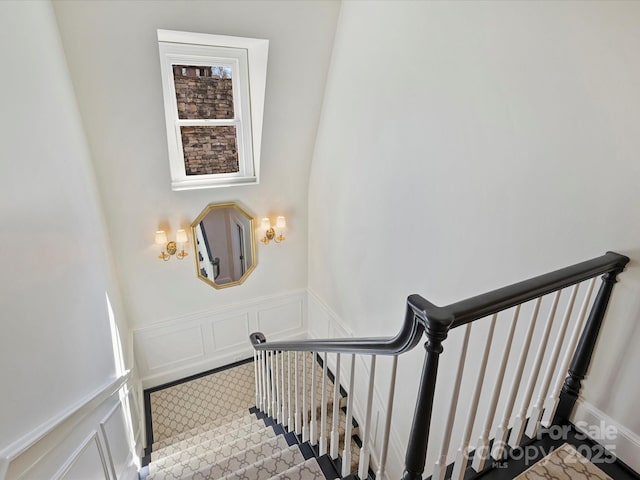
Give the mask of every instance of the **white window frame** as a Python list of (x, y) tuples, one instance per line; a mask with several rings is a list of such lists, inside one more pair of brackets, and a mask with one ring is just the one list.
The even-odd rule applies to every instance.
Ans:
[[(172, 190), (185, 190), (255, 184), (259, 183), (261, 143), (268, 50), (268, 40), (163, 30), (158, 30), (158, 38), (160, 57)], [(232, 71), (232, 85), (234, 108), (234, 119), (179, 119), (178, 115), (173, 73), (173, 65), (221, 65), (230, 67)], [(236, 127), (236, 138), (239, 166), (239, 172), (222, 174), (186, 175), (180, 126), (213, 126), (232, 125)]]

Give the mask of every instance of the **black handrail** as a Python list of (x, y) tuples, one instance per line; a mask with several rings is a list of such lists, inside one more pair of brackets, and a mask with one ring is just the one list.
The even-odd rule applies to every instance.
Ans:
[(430, 318), (445, 320), (449, 318), (454, 319), (451, 329), (526, 302), (539, 297), (576, 284), (608, 272), (621, 272), (630, 260), (630, 258), (614, 252), (607, 252), (605, 255), (545, 274), (505, 287), (455, 303), (439, 310), (437, 317), (429, 313)]
[(400, 332), (394, 337), (378, 337), (366, 338), (330, 339), (271, 342), (266, 342), (265, 336), (260, 332), (250, 333), (250, 341), (256, 350), (305, 351), (314, 352), (331, 352), (357, 354), (365, 354), (396, 355), (413, 349), (419, 342), (422, 337), (424, 330), (422, 322), (416, 320), (415, 306), (411, 305), (411, 296)]
[(401, 331), (394, 337), (380, 337), (267, 342), (263, 334), (259, 332), (250, 334), (251, 345), (257, 350), (304, 351), (391, 355), (397, 355), (410, 350), (418, 344), (425, 330), (443, 328), (448, 330), (490, 315), (607, 272), (621, 272), (628, 262), (629, 258), (614, 252), (607, 252), (605, 255), (526, 280), (506, 287), (501, 288), (442, 307), (437, 306), (417, 294), (410, 295), (407, 300), (407, 309)]
[(630, 258), (609, 251), (605, 255), (542, 275), (443, 307), (438, 307), (419, 295), (408, 296), (406, 315), (400, 331), (395, 337), (309, 340), (300, 341), (268, 342), (261, 332), (252, 333), (249, 338), (255, 350), (301, 351), (396, 355), (414, 348), (425, 334), (425, 356), (405, 459), (405, 467), (402, 480), (420, 480), (424, 471), (438, 367), (439, 357), (443, 350), (442, 343), (446, 338), (450, 329), (466, 324), (603, 274), (603, 279), (571, 363), (568, 376), (563, 386), (557, 413), (560, 418), (568, 418), (575, 403), (590, 362), (591, 357), (617, 275), (623, 271)]

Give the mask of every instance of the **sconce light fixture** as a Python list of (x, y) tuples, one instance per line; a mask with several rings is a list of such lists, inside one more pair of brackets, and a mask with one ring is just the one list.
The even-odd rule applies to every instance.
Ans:
[[(183, 228), (176, 231), (176, 241), (167, 241), (167, 236), (166, 232), (162, 230), (156, 231), (155, 236), (155, 243), (162, 246), (162, 250), (158, 258), (163, 260), (168, 261), (172, 255), (175, 255), (178, 260), (184, 259), (188, 254), (184, 249), (184, 244), (188, 242), (188, 237), (186, 232)], [(178, 244), (181, 244), (181, 250), (178, 252)]]
[[(277, 243), (279, 243), (285, 240), (283, 233), (283, 231), (286, 227), (286, 220), (284, 216), (278, 216), (276, 220), (275, 228), (271, 226), (270, 218), (263, 218), (261, 222), (261, 229), (264, 230), (264, 237), (260, 240), (264, 245), (268, 244), (272, 240)], [(278, 228), (279, 233), (276, 237), (276, 230)]]

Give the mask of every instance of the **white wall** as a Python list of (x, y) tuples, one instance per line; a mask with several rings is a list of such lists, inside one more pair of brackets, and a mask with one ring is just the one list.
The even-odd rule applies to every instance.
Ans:
[[(307, 189), (308, 173), (339, 5), (339, 2), (239, 1), (193, 2), (169, 1), (94, 1), (88, 2), (54, 1), (54, 8), (93, 156), (127, 311), (136, 334), (169, 324), (178, 329), (192, 314), (214, 316), (222, 309), (260, 298), (281, 299), (307, 286)], [(261, 162), (261, 185), (178, 192), (171, 192), (156, 32), (158, 28), (269, 39), (270, 43)], [(162, 226), (172, 239), (177, 228), (186, 228), (207, 204), (235, 201), (256, 217), (286, 215), (289, 227), (285, 244), (258, 245), (256, 270), (241, 286), (217, 291), (197, 278), (192, 254), (183, 261), (159, 262), (152, 234)], [(182, 345), (179, 353), (154, 372), (141, 375), (163, 374), (183, 364), (189, 350), (216, 339), (200, 336)], [(210, 351), (206, 365), (191, 363), (181, 375), (222, 364), (222, 356)], [(144, 351), (144, 343), (137, 343), (141, 361), (152, 352)], [(301, 319), (291, 317), (290, 328)]]
[[(26, 469), (47, 465), (40, 478), (54, 478), (57, 470), (75, 458), (74, 451), (92, 431), (96, 433), (103, 418), (99, 410), (125, 382), (122, 369), (132, 367), (132, 359), (127, 350), (128, 337), (120, 335), (119, 342), (124, 348), (116, 365), (106, 294), (111, 298), (117, 330), (123, 333), (128, 329), (111, 269), (108, 244), (88, 151), (51, 5), (47, 2), (9, 2), (0, 3), (0, 61), (4, 67), (0, 83), (0, 128), (3, 132), (1, 165), (3, 185), (0, 191), (0, 291), (2, 310), (0, 341), (0, 478), (14, 478)], [(91, 476), (104, 473), (103, 463), (90, 461), (76, 465), (74, 472)], [(118, 433), (111, 439), (125, 447), (124, 463), (132, 459), (124, 430), (116, 425)], [(92, 448), (104, 447), (104, 436)], [(114, 391), (104, 392), (117, 384)]]
[[(394, 334), (400, 327), (408, 294), (418, 293), (442, 305), (614, 250), (632, 256), (633, 262), (620, 278), (584, 394), (586, 400), (638, 437), (640, 426), (634, 400), (640, 395), (633, 371), (640, 359), (636, 346), (640, 340), (640, 272), (636, 264), (640, 253), (640, 205), (638, 195), (640, 136), (640, 64), (635, 60), (640, 49), (640, 4), (631, 2), (344, 2), (341, 10), (310, 176), (309, 197), (309, 269), (310, 309), (310, 319), (335, 317), (343, 330), (361, 336)], [(416, 388), (414, 384), (423, 356), (421, 351), (402, 358), (394, 436), (406, 442)]]

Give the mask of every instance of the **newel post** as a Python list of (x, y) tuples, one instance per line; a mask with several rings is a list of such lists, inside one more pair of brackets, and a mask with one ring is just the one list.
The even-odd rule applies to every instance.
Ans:
[(586, 375), (611, 295), (614, 286), (617, 281), (617, 276), (624, 268), (624, 264), (620, 268), (607, 273), (602, 278), (602, 283), (594, 302), (570, 365), (569, 370), (560, 394), (558, 406), (554, 420), (556, 422), (569, 419), (580, 392), (583, 380)]
[(443, 350), (442, 343), (447, 336), (451, 324), (427, 320), (425, 322), (425, 333), (428, 340), (424, 345), (426, 351), (417, 399), (405, 459), (405, 469), (401, 480), (421, 480), (425, 466), (429, 434), (438, 367), (439, 357)]

